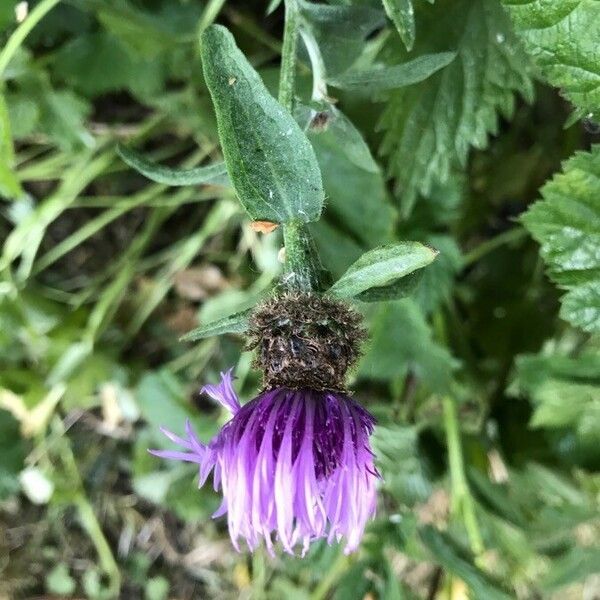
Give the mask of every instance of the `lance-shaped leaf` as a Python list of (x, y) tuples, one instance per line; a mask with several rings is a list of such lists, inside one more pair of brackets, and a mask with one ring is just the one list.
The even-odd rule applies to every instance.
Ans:
[(403, 242), (377, 248), (366, 253), (354, 263), (338, 281), (330, 288), (329, 293), (340, 298), (348, 298), (357, 297), (364, 300), (379, 300), (399, 298), (407, 294), (406, 286), (401, 283), (401, 279), (431, 263), (437, 255), (436, 250), (417, 242)]
[(323, 205), (324, 193), (316, 156), (307, 138), (291, 115), (270, 94), (259, 76), (237, 47), (231, 33), (222, 26), (211, 26), (201, 36), (201, 47), (205, 78), (214, 104), (222, 148), (229, 175), (240, 201), (253, 220), (269, 221), (280, 223), (295, 220), (306, 222), (318, 220)]
[(173, 186), (188, 186), (208, 183), (226, 185), (228, 181), (226, 168), (224, 163), (220, 163), (188, 169), (175, 169), (152, 162), (139, 153), (129, 148), (122, 145), (117, 145), (117, 151), (120, 157), (131, 167), (149, 179), (158, 183)]
[(434, 54), (425, 54), (413, 60), (393, 66), (353, 71), (348, 72), (329, 80), (330, 84), (341, 89), (370, 91), (387, 90), (408, 86), (423, 81), (433, 74), (449, 64), (457, 55), (453, 52), (442, 52)]
[(209, 337), (231, 333), (235, 333), (240, 334), (245, 332), (248, 328), (248, 321), (251, 310), (246, 310), (211, 322), (205, 325), (199, 327), (191, 331), (180, 338), (181, 341), (195, 341)]

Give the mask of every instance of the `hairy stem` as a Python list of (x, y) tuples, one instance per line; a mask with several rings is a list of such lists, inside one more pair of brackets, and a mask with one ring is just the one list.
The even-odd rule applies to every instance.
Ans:
[(293, 112), (293, 107), (297, 46), (299, 22), (299, 12), (297, 0), (285, 0), (285, 21), (281, 63), (279, 90), (279, 102), (288, 112)]
[(318, 259), (314, 243), (306, 225), (298, 221), (292, 221), (285, 224), (283, 228), (285, 251), (285, 272), (282, 283), (288, 288), (297, 289), (307, 292), (320, 288), (322, 267)]
[(464, 461), (462, 451), (455, 399), (445, 396), (443, 400), (444, 425), (447, 443), (451, 483), (452, 501), (452, 512), (462, 517), (472, 551), (476, 558), (481, 555), (484, 549), (483, 542), (476, 518), (473, 500), (467, 482), (464, 469)]

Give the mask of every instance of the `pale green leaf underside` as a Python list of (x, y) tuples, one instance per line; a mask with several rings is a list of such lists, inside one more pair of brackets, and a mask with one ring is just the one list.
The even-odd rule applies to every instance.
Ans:
[(595, 145), (590, 152), (579, 152), (563, 165), (563, 171), (543, 186), (541, 192), (543, 199), (535, 203), (521, 219), (532, 235), (541, 245), (541, 253), (549, 268), (550, 275), (554, 281), (568, 291), (562, 300), (561, 316), (572, 324), (587, 331), (600, 332), (600, 145)]
[[(388, 156), (389, 173), (395, 177), (397, 190), (401, 194), (403, 214), (409, 214), (419, 193), (429, 195), (434, 182), (446, 183), (453, 169), (464, 167), (470, 147), (483, 148), (487, 145), (488, 135), (497, 131), (499, 113), (509, 118), (513, 111), (516, 91), (531, 99), (533, 92), (527, 69), (527, 59), (513, 33), (507, 16), (496, 0), (442, 0), (423, 10), (418, 24), (423, 34), (417, 37), (414, 52), (424, 54), (455, 50), (457, 56), (448, 66), (419, 84), (392, 92), (380, 123), (385, 132), (381, 150)], [(390, 62), (402, 62), (408, 55), (396, 48)]]
[(408, 86), (423, 81), (453, 61), (456, 55), (453, 51), (433, 54), (427, 54), (402, 64), (386, 67), (347, 72), (335, 78), (329, 80), (330, 84), (341, 89), (370, 91), (387, 90)]
[(381, 288), (387, 286), (393, 286), (398, 280), (431, 263), (437, 255), (437, 251), (417, 242), (400, 242), (369, 251), (359, 258), (330, 289), (328, 293), (340, 298), (349, 298), (356, 297), (373, 288)]
[(248, 330), (248, 322), (250, 310), (246, 310), (211, 322), (205, 325), (199, 327), (189, 332), (180, 338), (183, 341), (195, 341), (209, 337), (231, 333), (241, 334)]
[[(410, 51), (414, 44), (416, 34), (415, 17), (414, 13), (413, 0), (382, 0), (385, 11), (388, 16), (394, 24), (406, 49)], [(432, 4), (434, 0), (427, 0)]]
[(242, 205), (254, 220), (264, 220), (281, 223), (296, 220), (307, 222), (318, 219), (324, 202), (324, 192), (316, 156), (310, 143), (294, 119), (270, 94), (259, 76), (237, 47), (231, 33), (222, 26), (211, 26), (202, 34), (201, 45), (204, 74), (215, 108), (220, 139), (228, 173)]
[(504, 0), (517, 31), (524, 43), (527, 51), (532, 57), (542, 76), (552, 85), (561, 89), (563, 94), (584, 114), (592, 113), (598, 118), (600, 111), (600, 1), (594, 0)]
[(139, 153), (122, 145), (118, 145), (117, 150), (120, 157), (131, 167), (149, 179), (155, 182), (171, 186), (186, 186), (210, 183), (223, 185), (228, 183), (226, 167), (224, 163), (219, 163), (202, 167), (198, 167), (189, 169), (175, 169), (152, 162)]
[(414, 12), (412, 0), (382, 0), (385, 11), (394, 24), (407, 50), (411, 50), (414, 44), (415, 38), (415, 25)]

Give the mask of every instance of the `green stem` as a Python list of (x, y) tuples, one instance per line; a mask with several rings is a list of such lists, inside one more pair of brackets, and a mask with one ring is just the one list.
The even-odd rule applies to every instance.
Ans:
[(121, 584), (121, 577), (118, 565), (94, 511), (85, 493), (83, 484), (69, 440), (65, 437), (65, 442), (61, 450), (61, 457), (66, 471), (69, 476), (75, 491), (73, 498), (73, 502), (76, 507), (80, 523), (90, 538), (97, 552), (101, 567), (108, 577), (108, 592), (111, 598), (118, 598)]
[(295, 82), (296, 58), (299, 21), (299, 12), (297, 0), (285, 0), (285, 21), (281, 63), (279, 90), (279, 102), (289, 113), (293, 111), (294, 88)]
[(285, 250), (285, 269), (282, 281), (286, 287), (307, 292), (320, 288), (320, 283), (322, 267), (319, 262), (312, 238), (306, 224), (298, 221), (291, 221), (283, 225), (283, 230)]
[(328, 594), (344, 571), (348, 568), (351, 559), (347, 556), (341, 553), (340, 553), (335, 561), (325, 576), (310, 596), (310, 600), (322, 600), (327, 597)]
[(200, 18), (198, 26), (198, 36), (208, 27), (214, 22), (224, 5), (227, 0), (209, 0)]
[(477, 557), (483, 553), (484, 549), (483, 542), (476, 518), (473, 500), (466, 480), (456, 405), (455, 400), (447, 396), (443, 400), (444, 424), (447, 442), (452, 496), (452, 512), (462, 517), (473, 554)]
[(309, 56), (312, 71), (313, 85), (311, 99), (315, 101), (322, 101), (326, 99), (328, 94), (327, 90), (325, 65), (317, 42), (312, 32), (308, 27), (305, 26), (300, 28), (300, 34)]
[[(287, 287), (308, 292), (319, 287), (320, 267), (311, 237), (306, 225), (299, 221), (292, 221), (282, 224), (285, 248), (285, 272), (282, 283)], [(299, 31), (300, 19), (298, 0), (285, 0), (285, 19), (279, 88), (279, 102), (288, 112), (293, 112), (297, 43)]]
[(520, 240), (528, 235), (526, 230), (521, 227), (515, 227), (482, 243), (465, 255), (463, 259), (463, 267), (468, 266), (478, 261), (490, 252), (506, 244)]
[(10, 37), (5, 46), (0, 53), (0, 80), (10, 61), (27, 36), (42, 18), (56, 5), (61, 1), (59, 0), (42, 0), (31, 12), (28, 16), (17, 28)]

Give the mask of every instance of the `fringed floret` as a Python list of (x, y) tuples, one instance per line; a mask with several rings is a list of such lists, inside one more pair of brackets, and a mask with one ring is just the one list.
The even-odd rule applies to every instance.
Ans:
[(188, 424), (185, 439), (165, 431), (169, 438), (183, 447), (185, 451), (152, 451), (156, 456), (198, 463), (201, 486), (213, 469), (215, 489), (222, 488), (223, 502), (215, 516), (227, 514), (229, 529), (234, 546), (239, 550), (239, 540), (244, 538), (250, 550), (254, 550), (263, 540), (272, 554), (274, 541), (279, 541), (286, 552), (293, 553), (298, 546), (304, 554), (312, 540), (324, 538), (330, 543), (345, 540), (345, 552), (353, 552), (357, 547), (367, 522), (374, 515), (377, 473), (369, 441), (374, 425), (374, 418), (348, 395), (327, 391), (276, 389), (265, 392), (241, 408), (233, 392), (229, 373), (224, 375), (221, 385), (206, 387), (206, 391), (232, 412), (233, 417), (208, 445), (201, 444)]

